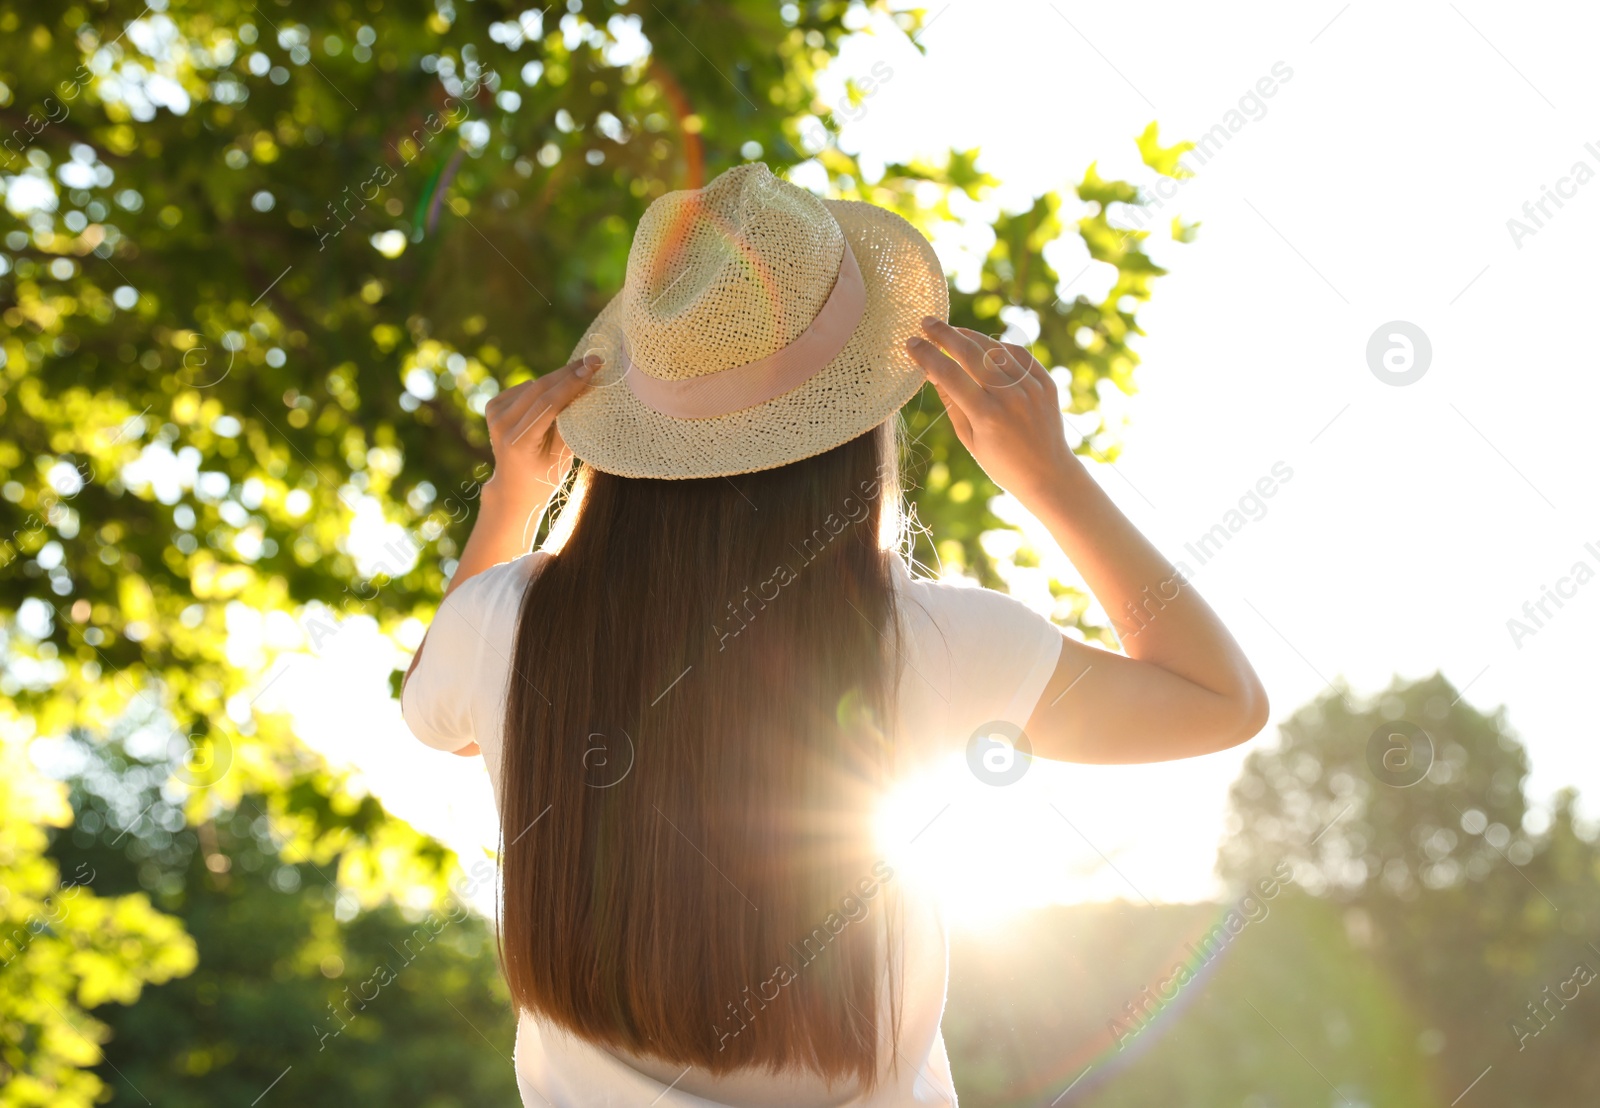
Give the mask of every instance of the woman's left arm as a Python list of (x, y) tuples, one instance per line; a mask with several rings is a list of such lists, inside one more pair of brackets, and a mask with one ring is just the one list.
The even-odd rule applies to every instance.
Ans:
[[(480, 572), (529, 552), (545, 509), (564, 478), (573, 457), (556, 428), (555, 416), (585, 389), (601, 361), (591, 354), (587, 359), (575, 361), (554, 372), (504, 391), (489, 402), (485, 412), (495, 461), (494, 472), (481, 489), (478, 517), (443, 597)], [(406, 678), (414, 671), (426, 645), (426, 636), (407, 669)], [(453, 752), (466, 757), (480, 752), (475, 742)]]

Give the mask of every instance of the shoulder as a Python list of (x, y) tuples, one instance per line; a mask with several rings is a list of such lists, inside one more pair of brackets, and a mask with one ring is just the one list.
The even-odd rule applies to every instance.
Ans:
[(401, 701), (403, 717), (420, 741), (440, 749), (456, 750), (470, 742), (487, 740), (498, 717), (496, 706), (511, 666), (522, 600), (529, 580), (550, 555), (542, 550), (489, 568), (462, 582), (443, 599), (428, 630), (414, 669), (404, 684)]
[(1048, 618), (1009, 594), (984, 587), (975, 582), (960, 580), (942, 580), (917, 576), (897, 557), (892, 571), (898, 575), (902, 597), (910, 603), (912, 617), (918, 614), (943, 630), (975, 631), (987, 627), (997, 632), (1026, 628), (1038, 633), (1045, 628), (1056, 630)]
[(485, 569), (462, 583), (441, 602), (440, 613), (450, 610), (457, 616), (484, 626), (502, 623), (508, 619), (514, 622), (528, 584), (540, 567), (552, 557), (548, 552), (539, 550)]
[(951, 741), (962, 741), (973, 727), (996, 719), (1024, 724), (1055, 668), (1063, 640), (1062, 631), (1046, 616), (1012, 596), (971, 583), (917, 578), (902, 564), (894, 571), (899, 579), (902, 659), (908, 674), (903, 683), (911, 710), (923, 713), (912, 721), (922, 730)]

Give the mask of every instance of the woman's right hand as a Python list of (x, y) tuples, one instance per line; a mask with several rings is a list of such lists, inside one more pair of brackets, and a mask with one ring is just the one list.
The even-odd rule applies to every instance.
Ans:
[(1022, 346), (999, 342), (970, 329), (955, 327), (933, 317), (923, 319), (925, 338), (913, 336), (906, 345), (915, 360), (924, 368), (945, 406), (958, 439), (995, 483), (1028, 505), (1042, 491), (1083, 467), (1066, 443), (1056, 384), (1041, 364)]

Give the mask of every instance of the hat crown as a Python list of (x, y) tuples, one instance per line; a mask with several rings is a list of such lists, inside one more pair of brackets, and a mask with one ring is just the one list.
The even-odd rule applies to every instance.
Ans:
[(652, 202), (640, 222), (630, 250), (618, 324), (634, 369), (664, 380), (687, 380), (767, 358), (795, 341), (810, 325), (827, 300), (838, 275), (846, 242), (839, 224), (823, 202), (809, 192), (774, 176), (763, 163), (753, 163), (725, 171), (702, 189), (671, 192)]

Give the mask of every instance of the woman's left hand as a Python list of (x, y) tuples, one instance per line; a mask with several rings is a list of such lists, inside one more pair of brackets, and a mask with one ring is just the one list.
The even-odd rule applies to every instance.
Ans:
[(494, 473), (484, 487), (485, 494), (506, 496), (514, 500), (547, 499), (564, 477), (573, 456), (557, 430), (556, 416), (588, 387), (602, 360), (596, 355), (589, 355), (536, 379), (515, 386), (489, 400), (485, 413), (495, 462)]
[[(601, 362), (600, 356), (590, 355), (542, 377), (510, 388), (490, 400), (485, 410), (495, 462), (494, 474), (482, 485), (480, 511), (443, 596), (447, 598), (460, 585), (482, 571), (526, 553), (537, 530), (538, 520), (566, 473), (572, 457), (556, 426), (556, 416), (589, 385)], [(424, 638), (406, 673), (409, 679), (427, 643)], [(476, 742), (454, 752), (468, 756), (479, 752)]]

